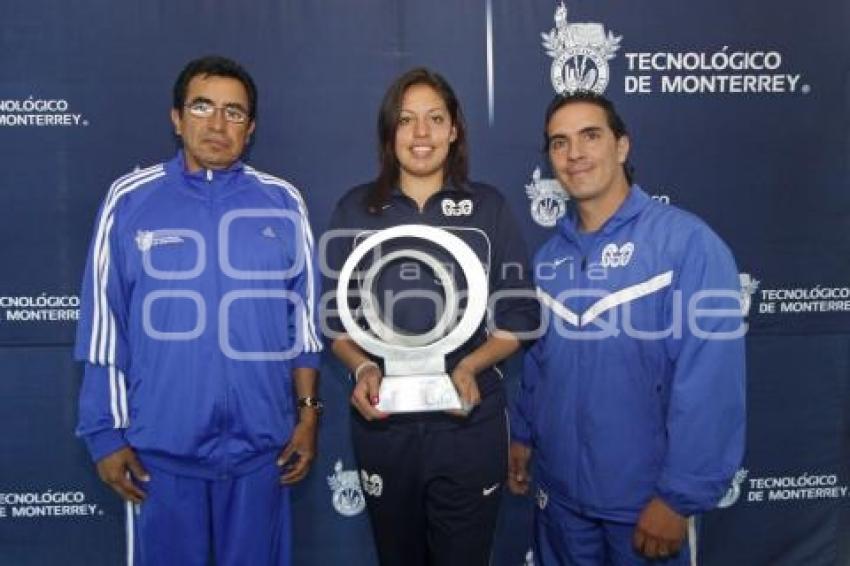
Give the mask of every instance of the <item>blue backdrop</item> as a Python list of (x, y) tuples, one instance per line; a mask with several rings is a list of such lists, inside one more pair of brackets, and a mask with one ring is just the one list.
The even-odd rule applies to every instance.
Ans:
[[(260, 89), (258, 127), (249, 160), (254, 166), (294, 182), (305, 196), (317, 236), (324, 232), (333, 203), (346, 189), (376, 173), (375, 124), (380, 95), (395, 76), (414, 65), (430, 65), (448, 78), (461, 98), (468, 120), (474, 178), (499, 186), (513, 207), (530, 246), (537, 247), (550, 233), (534, 221), (526, 191), (538, 166), (543, 184), (549, 176), (540, 152), (543, 109), (553, 95), (550, 64), (540, 36), (555, 26), (552, 0), (358, 0), (215, 2), (208, 0), (61, 3), (33, 0), (25, 3), (5, 2), (0, 30), (0, 185), (0, 565), (119, 564), (124, 557), (123, 506), (98, 480), (81, 444), (73, 437), (80, 370), (70, 359), (79, 282), (94, 213), (110, 182), (121, 173), (171, 157), (176, 147), (168, 117), (171, 83), (188, 59), (215, 52), (240, 60), (253, 74)], [(607, 91), (630, 125), (638, 181), (651, 195), (700, 214), (731, 245), (741, 270), (743, 291), (750, 299), (748, 347), (748, 447), (745, 462), (720, 509), (704, 517), (698, 544), (701, 565), (850, 565), (850, 441), (850, 153), (850, 4), (840, 0), (818, 2), (816, 10), (789, 0), (717, 0), (713, 2), (569, 0), (569, 22), (596, 23), (621, 40), (610, 61)], [(321, 428), (320, 455), (308, 479), (295, 490), (297, 564), (372, 564), (375, 560), (365, 513), (358, 512), (359, 490), (348, 435), (348, 385), (340, 365), (328, 358), (323, 366), (321, 392), (328, 406)], [(531, 500), (505, 495), (493, 563), (500, 565), (529, 565)]]

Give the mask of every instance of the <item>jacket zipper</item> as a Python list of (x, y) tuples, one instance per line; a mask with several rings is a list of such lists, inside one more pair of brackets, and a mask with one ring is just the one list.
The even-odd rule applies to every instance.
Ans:
[[(587, 406), (586, 399), (587, 393), (583, 385), (585, 380), (580, 376), (577, 382), (577, 395), (579, 409), (576, 413), (576, 434), (578, 441), (575, 476), (576, 495), (575, 499), (581, 514), (585, 512), (584, 500), (581, 494), (582, 479), (581, 478), (582, 460), (585, 446), (584, 415)], [(579, 280), (579, 291), (590, 291), (592, 287), (587, 274), (588, 258), (593, 251), (596, 238), (595, 236), (589, 241), (587, 249), (582, 249), (579, 241), (577, 246), (581, 254), (581, 260)], [(583, 347), (584, 339), (577, 344), (579, 374), (584, 374), (583, 360), (587, 357)], [(580, 326), (576, 329), (580, 332), (585, 332), (584, 327)], [(580, 325), (582, 321), (578, 320)]]
[[(228, 454), (230, 413), (229, 412), (229, 385), (226, 373), (219, 367), (223, 398), (221, 425), (222, 432), (221, 437), (222, 463), (219, 478), (224, 480), (228, 479), (231, 473), (231, 466)], [(218, 191), (212, 186), (214, 179), (214, 172), (210, 169), (206, 170), (206, 180), (210, 186), (209, 197), (209, 203), (210, 221), (217, 226), (216, 218), (219, 218), (218, 212), (220, 208), (220, 204), (218, 200)], [(221, 296), (221, 271), (216, 268), (215, 283), (215, 296)], [(213, 257), (218, 258), (219, 250), (219, 244), (217, 236), (212, 242)], [(217, 320), (218, 324), (221, 324), (221, 320)]]

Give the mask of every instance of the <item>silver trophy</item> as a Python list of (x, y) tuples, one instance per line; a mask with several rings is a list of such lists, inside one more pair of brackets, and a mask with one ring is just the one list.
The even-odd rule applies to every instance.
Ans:
[[(445, 357), (466, 342), (480, 325), (486, 311), (488, 282), (484, 267), (475, 252), (460, 238), (443, 229), (424, 225), (400, 225), (373, 233), (354, 248), (341, 270), (337, 288), (337, 304), (341, 321), (350, 338), (366, 351), (383, 359), (385, 372), (380, 388), (378, 410), (395, 413), (438, 411), (464, 408), (446, 369)], [(430, 268), (440, 282), (445, 294), (445, 307), (434, 328), (422, 334), (415, 335), (396, 332), (382, 321), (375, 299), (374, 286), (379, 273), (390, 262), (406, 258), (420, 261)], [(361, 328), (355, 321), (348, 304), (350, 280), (358, 263), (377, 246), (398, 238), (419, 238), (439, 246), (452, 256), (461, 268), (467, 284), (467, 304), (458, 322), (459, 296), (456, 284), (449, 271), (437, 258), (423, 251), (412, 249), (397, 250), (382, 256), (366, 270), (361, 287), (361, 308), (369, 330)]]

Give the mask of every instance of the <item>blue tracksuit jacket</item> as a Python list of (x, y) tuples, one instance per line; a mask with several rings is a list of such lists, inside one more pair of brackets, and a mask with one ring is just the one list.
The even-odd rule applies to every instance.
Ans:
[(292, 368), (317, 366), (321, 346), (317, 332), (315, 305), (319, 281), (305, 206), (297, 190), (286, 182), (237, 163), (226, 170), (186, 172), (181, 152), (172, 161), (128, 174), (112, 184), (97, 217), (83, 283), (75, 356), (86, 363), (77, 433), (84, 438), (95, 461), (128, 444), (138, 451), (149, 465), (174, 473), (209, 478), (222, 478), (247, 472), (273, 459), (292, 433), (295, 412), (291, 379)]
[(560, 221), (555, 235), (539, 250), (534, 260), (535, 280), (547, 319), (545, 336), (526, 354), (526, 368), (512, 416), (512, 438), (533, 446), (536, 479), (549, 497), (555, 497), (576, 511), (605, 520), (634, 522), (652, 496), (659, 496), (683, 516), (711, 509), (723, 495), (743, 456), (745, 425), (745, 359), (738, 273), (729, 249), (701, 220), (675, 207), (653, 201), (636, 185), (620, 208), (596, 234), (579, 234), (574, 213)]

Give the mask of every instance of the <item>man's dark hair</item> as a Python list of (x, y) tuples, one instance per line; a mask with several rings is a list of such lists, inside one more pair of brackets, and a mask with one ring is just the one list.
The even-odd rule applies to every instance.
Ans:
[[(590, 91), (579, 91), (567, 95), (556, 95), (549, 105), (546, 111), (543, 134), (544, 138), (543, 152), (547, 154), (549, 146), (548, 126), (555, 113), (562, 108), (570, 104), (581, 103), (589, 103), (601, 108), (605, 114), (607, 124), (617, 140), (629, 134), (624, 121), (617, 112), (613, 102), (601, 95)], [(627, 160), (623, 165), (624, 174), (629, 185), (633, 184), (634, 168)]]
[(175, 81), (173, 88), (173, 107), (182, 115), (183, 108), (186, 102), (186, 95), (189, 82), (196, 76), (209, 76), (230, 78), (235, 79), (242, 83), (247, 93), (250, 107), (248, 109), (251, 120), (255, 119), (257, 112), (257, 91), (256, 86), (251, 76), (241, 65), (230, 59), (219, 56), (206, 56), (191, 61), (185, 66)]
[(448, 180), (455, 188), (464, 189), (468, 182), (469, 161), (466, 140), (466, 127), (461, 107), (453, 90), (447, 81), (439, 74), (429, 69), (421, 67), (409, 70), (394, 81), (386, 92), (380, 107), (377, 126), (379, 146), (379, 174), (368, 197), (367, 206), (370, 213), (380, 214), (383, 205), (387, 203), (391, 193), (399, 179), (399, 164), (395, 151), (395, 141), (404, 93), (411, 87), (417, 85), (427, 85), (434, 89), (445, 103), (452, 123), (456, 131), (456, 140), (451, 143), (444, 168), (444, 181)]

